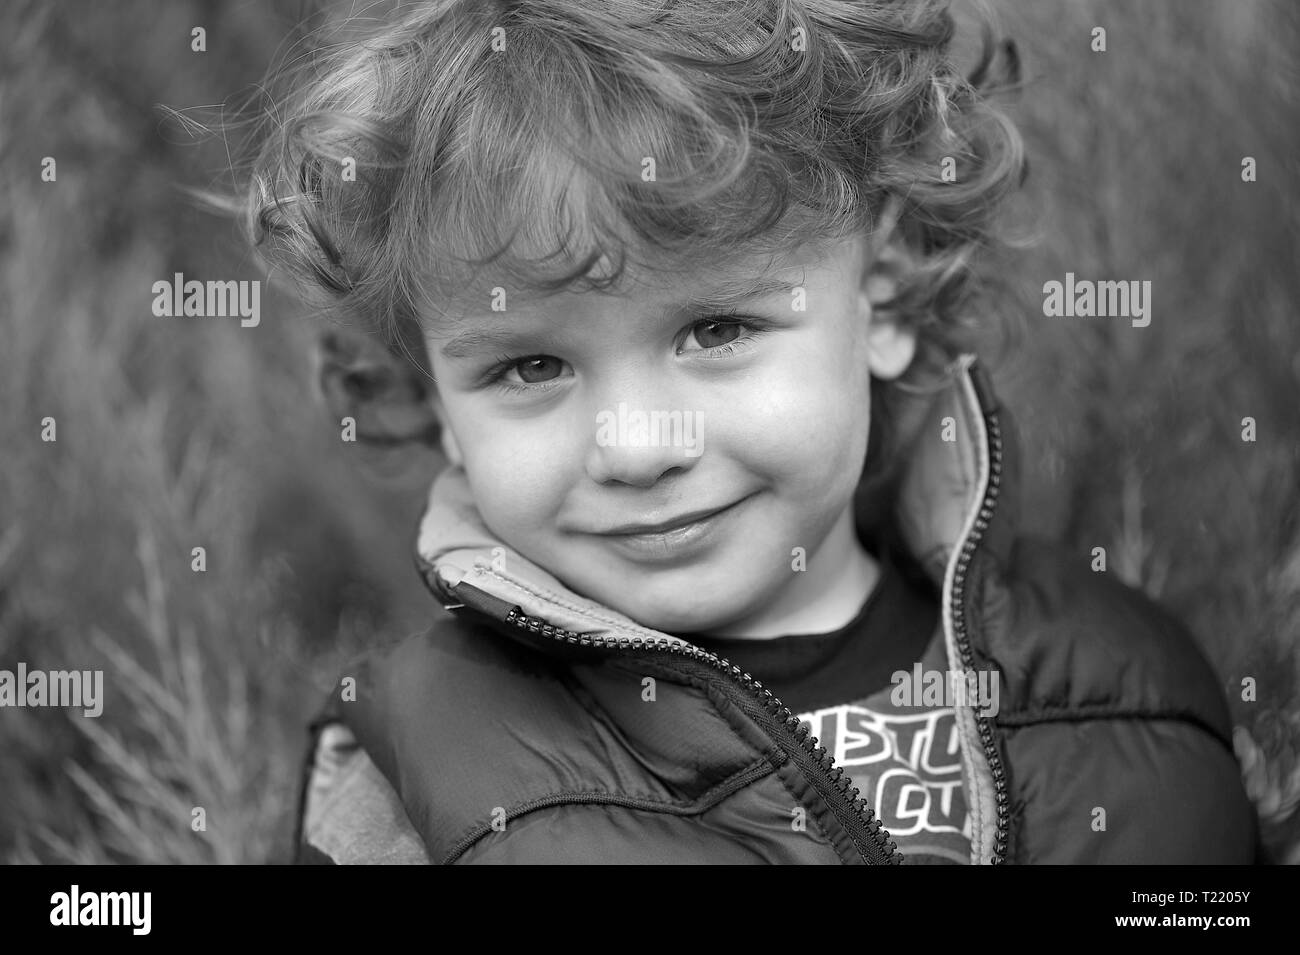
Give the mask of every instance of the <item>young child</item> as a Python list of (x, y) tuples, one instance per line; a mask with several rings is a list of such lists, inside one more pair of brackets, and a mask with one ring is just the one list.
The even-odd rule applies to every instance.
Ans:
[(299, 859), (320, 862), (1240, 863), (1253, 859), (1255, 824), (1232, 751), (1226, 705), (1212, 672), (1182, 628), (1148, 600), (1070, 554), (1018, 533), (1015, 430), (967, 342), (981, 308), (972, 256), (994, 240), (993, 210), (1024, 174), (1018, 134), (982, 94), (999, 60), (988, 38), (978, 67), (964, 79), (951, 63), (952, 16), (940, 0), (539, 0), (492, 3), (440, 0), (405, 7), (370, 34), (321, 59), (281, 113), (253, 177), (249, 218), (261, 254), (357, 322), (371, 322), (375, 346), (334, 336), (321, 379), (336, 411), (373, 442), (436, 434), (450, 464), (434, 481), (416, 543), (418, 568), (438, 601), (425, 631), (349, 666), (314, 725), (299, 816)]

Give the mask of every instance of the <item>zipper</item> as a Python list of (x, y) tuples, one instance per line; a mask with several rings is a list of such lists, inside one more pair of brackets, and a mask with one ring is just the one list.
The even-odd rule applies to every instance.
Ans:
[[(609, 637), (573, 632), (554, 626), (542, 618), (525, 614), (521, 608), (463, 582), (450, 588), (461, 605), (447, 605), (450, 610), (466, 606), (523, 632), (579, 647), (623, 651), (644, 651), (664, 653), (705, 666), (739, 685), (747, 698), (758, 705), (741, 707), (771, 737), (805, 774), (848, 833), (854, 846), (868, 864), (901, 865), (904, 857), (848, 775), (810, 731), (768, 688), (726, 659), (680, 639), (664, 637)], [(432, 584), (438, 575), (430, 574)]]
[[(954, 577), (952, 596), (952, 627), (963, 665), (967, 670), (975, 670), (969, 630), (966, 622), (965, 583), (972, 557), (990, 523), (999, 495), (1002, 470), (1002, 441), (1000, 424), (987, 382), (977, 373), (971, 376), (987, 429), (990, 458), (990, 473), (985, 495), (970, 533), (962, 544)], [(977, 731), (994, 781), (997, 824), (995, 834), (994, 852), (989, 864), (998, 865), (1006, 862), (1010, 803), (1005, 768), (994, 737), (992, 717), (980, 714), (976, 709), (975, 716)], [(980, 371), (973, 365), (972, 372)]]

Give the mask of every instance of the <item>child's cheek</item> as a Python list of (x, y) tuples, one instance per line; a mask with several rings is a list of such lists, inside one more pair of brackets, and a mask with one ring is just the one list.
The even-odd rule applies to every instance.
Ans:
[(835, 359), (818, 365), (820, 373), (814, 374), (805, 371), (809, 363), (795, 362), (767, 371), (759, 387), (752, 388), (740, 414), (732, 417), (737, 438), (732, 442), (738, 453), (757, 459), (751, 462), (782, 482), (785, 490), (808, 494), (827, 483), (855, 482), (865, 454), (869, 424), (869, 377), (865, 372)]
[(526, 536), (545, 526), (560, 511), (565, 495), (574, 482), (570, 460), (573, 452), (566, 446), (574, 440), (571, 434), (537, 426), (536, 422), (503, 422), (499, 420), (474, 429), (464, 449), (465, 469), (480, 512), (490, 528), (503, 537)]

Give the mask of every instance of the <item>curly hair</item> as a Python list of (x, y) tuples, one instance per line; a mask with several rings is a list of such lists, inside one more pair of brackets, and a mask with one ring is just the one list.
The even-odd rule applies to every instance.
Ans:
[[(268, 264), (291, 275), (317, 301), (375, 321), (392, 335), (396, 324), (419, 315), (423, 296), (454, 298), (469, 269), (491, 264), (494, 277), (534, 290), (615, 283), (637, 248), (669, 252), (684, 261), (714, 260), (737, 246), (783, 248), (811, 238), (872, 231), (887, 216), (894, 218), (920, 262), (891, 305), (931, 340), (952, 341), (973, 286), (972, 254), (993, 240), (989, 221), (999, 198), (1023, 178), (1024, 159), (1016, 128), (980, 94), (995, 50), (986, 25), (983, 56), (970, 77), (958, 75), (947, 53), (954, 28), (946, 0), (501, 0), (430, 0), (403, 6), (376, 32), (306, 59), (285, 75), (292, 87), (255, 162), (245, 206), (249, 235)], [(587, 274), (604, 254), (618, 264), (599, 279)], [(646, 156), (656, 162), (653, 182), (642, 179)]]

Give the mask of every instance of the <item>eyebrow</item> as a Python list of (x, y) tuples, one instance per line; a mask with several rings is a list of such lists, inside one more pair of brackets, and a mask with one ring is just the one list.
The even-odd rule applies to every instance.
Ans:
[(751, 280), (735, 280), (723, 283), (706, 294), (683, 303), (668, 306), (663, 313), (664, 318), (684, 312), (723, 310), (734, 307), (750, 299), (780, 292), (790, 292), (804, 283), (779, 279), (764, 275)]
[[(791, 292), (803, 283), (763, 276), (750, 281), (734, 281), (723, 283), (704, 294), (665, 306), (658, 314), (662, 320), (690, 314), (726, 312), (751, 299), (780, 292)], [(468, 358), (483, 351), (505, 349), (527, 335), (525, 331), (509, 328), (489, 329), (471, 329), (449, 340), (440, 349), (442, 355), (449, 359)]]

